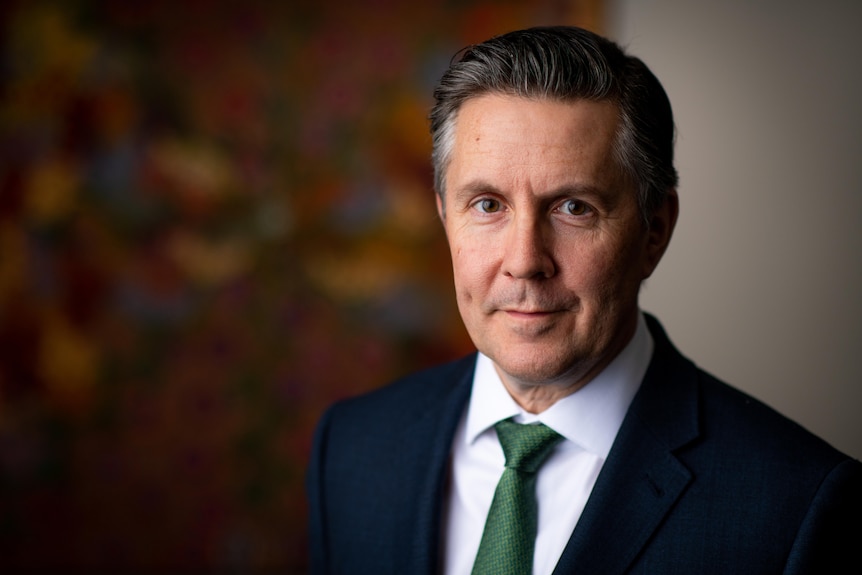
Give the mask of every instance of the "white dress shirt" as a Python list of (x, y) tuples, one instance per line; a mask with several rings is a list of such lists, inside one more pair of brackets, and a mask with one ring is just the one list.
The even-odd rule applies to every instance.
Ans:
[(552, 573), (578, 521), (631, 402), (641, 383), (652, 355), (653, 341), (643, 317), (640, 313), (635, 335), (621, 353), (598, 375), (584, 387), (557, 402), (540, 414), (528, 414), (514, 401), (505, 388), (490, 359), (482, 354), (478, 356), (469, 404), (455, 434), (452, 452), (452, 472), (446, 503), (444, 565), (446, 575), (465, 575), (471, 572), (495, 489), (504, 469), (505, 458), (493, 426), (498, 421), (514, 416), (518, 423), (542, 422), (564, 437), (540, 469), (537, 477), (538, 527), (534, 558), (534, 575), (543, 575)]

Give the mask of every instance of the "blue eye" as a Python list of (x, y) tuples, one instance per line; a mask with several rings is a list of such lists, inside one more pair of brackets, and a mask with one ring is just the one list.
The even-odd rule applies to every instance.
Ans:
[(489, 198), (485, 198), (478, 201), (475, 205), (480, 212), (487, 213), (494, 213), (500, 210), (501, 208), (500, 202), (494, 199)]
[(564, 212), (570, 215), (579, 216), (583, 215), (589, 212), (590, 210), (589, 206), (583, 202), (578, 200), (569, 200), (564, 203), (563, 209)]

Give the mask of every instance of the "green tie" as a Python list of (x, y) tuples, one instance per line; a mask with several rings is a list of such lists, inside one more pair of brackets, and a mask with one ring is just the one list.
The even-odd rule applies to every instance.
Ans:
[(499, 421), (495, 426), (506, 460), (505, 469), (497, 486), (485, 526), (472, 574), (477, 575), (529, 575), (532, 571), (535, 540), (537, 529), (537, 506), (535, 494), (536, 472), (562, 437), (544, 424), (522, 425), (509, 420)]

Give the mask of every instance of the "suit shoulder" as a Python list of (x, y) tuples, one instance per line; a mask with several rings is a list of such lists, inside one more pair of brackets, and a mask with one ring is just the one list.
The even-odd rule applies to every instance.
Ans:
[(802, 462), (810, 469), (819, 467), (822, 471), (831, 469), (843, 461), (851, 459), (802, 426), (763, 402), (699, 369), (701, 404), (701, 424), (705, 439), (717, 439), (739, 448), (738, 453), (749, 453), (757, 457), (768, 456), (773, 462), (796, 466)]
[[(701, 453), (716, 460), (757, 467), (775, 464), (777, 469), (798, 466), (823, 472), (850, 458), (798, 424), (761, 401), (707, 373), (681, 354), (671, 342), (660, 323), (648, 314), (646, 319), (656, 345), (653, 358), (639, 394), (638, 411), (671, 444), (696, 438), (692, 453)], [(697, 406), (694, 413), (689, 411), (691, 405)]]

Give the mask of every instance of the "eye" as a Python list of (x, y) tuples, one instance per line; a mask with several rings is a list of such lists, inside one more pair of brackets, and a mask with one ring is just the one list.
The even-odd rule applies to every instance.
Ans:
[(491, 198), (484, 198), (477, 201), (474, 205), (480, 212), (485, 213), (493, 213), (497, 212), (501, 209), (501, 205), (499, 201)]
[(562, 211), (568, 215), (579, 216), (585, 215), (591, 211), (591, 208), (585, 203), (579, 200), (572, 199), (565, 202), (562, 207)]

